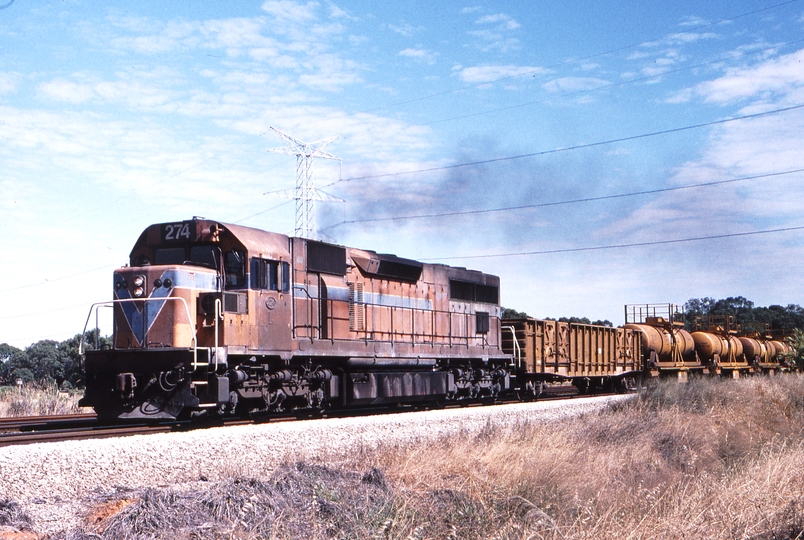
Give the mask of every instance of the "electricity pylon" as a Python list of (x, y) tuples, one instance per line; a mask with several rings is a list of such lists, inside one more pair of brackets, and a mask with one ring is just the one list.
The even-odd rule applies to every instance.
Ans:
[(313, 238), (316, 233), (314, 205), (314, 201), (338, 201), (343, 202), (343, 200), (316, 189), (313, 182), (313, 159), (318, 158), (330, 159), (340, 161), (340, 159), (322, 150), (322, 148), (337, 138), (336, 136), (312, 143), (305, 143), (271, 126), (270, 128), (288, 143), (287, 147), (272, 149), (267, 151), (295, 155), (297, 159), (295, 190), (284, 190), (264, 193), (267, 195), (293, 198), (296, 202), (295, 229), (295, 236), (309, 238)]

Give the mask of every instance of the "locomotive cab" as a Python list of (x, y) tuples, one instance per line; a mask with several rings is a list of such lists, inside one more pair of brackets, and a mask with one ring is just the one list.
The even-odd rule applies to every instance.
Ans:
[(290, 267), (287, 237), (196, 218), (188, 221), (150, 226), (143, 232), (131, 251), (129, 265), (113, 272), (114, 300), (104, 304), (113, 306), (113, 349), (108, 351), (87, 351), (87, 391), (80, 405), (94, 407), (104, 415), (153, 419), (174, 418), (185, 408), (234, 408), (237, 398), (231, 393), (227, 369), (229, 353), (244, 353), (268, 342), (273, 350), (290, 350), (290, 327), (277, 322), (289, 320)]

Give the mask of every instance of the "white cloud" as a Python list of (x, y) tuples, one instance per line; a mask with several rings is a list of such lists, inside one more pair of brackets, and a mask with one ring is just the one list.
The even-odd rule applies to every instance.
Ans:
[(464, 68), (460, 66), (454, 66), (453, 71), (462, 80), (469, 83), (476, 83), (493, 82), (514, 77), (520, 77), (542, 75), (551, 72), (545, 68), (530, 66), (500, 65), (492, 65), (488, 66), (477, 66)]
[(246, 49), (255, 47), (259, 48), (272, 47), (276, 46), (276, 40), (264, 35), (266, 24), (262, 18), (249, 19), (245, 18), (237, 18), (235, 19), (223, 19), (206, 21), (199, 26), (199, 32), (208, 40), (202, 45), (206, 47), (228, 49)]
[(476, 45), (480, 50), (487, 51), (496, 51), (504, 53), (520, 49), (521, 45), (518, 39), (509, 35), (509, 33), (522, 27), (515, 19), (506, 14), (498, 13), (480, 17), (474, 22), (477, 25), (486, 27), (479, 30), (468, 31), (467, 34), (479, 40)]
[(407, 23), (403, 23), (398, 25), (390, 24), (389, 23), (388, 28), (393, 32), (406, 37), (410, 37), (414, 34), (422, 30), (423, 26), (415, 27)]
[(38, 86), (38, 96), (58, 102), (77, 103), (85, 103), (97, 97), (91, 84), (79, 83), (57, 79), (43, 83)]
[(602, 79), (587, 77), (562, 77), (550, 81), (542, 85), (545, 90), (552, 93), (577, 92), (577, 91), (590, 90), (609, 84), (610, 82)]
[[(613, 223), (608, 233), (621, 235), (632, 234), (641, 239), (646, 233), (638, 231), (673, 229), (678, 237), (739, 232), (801, 224), (800, 202), (804, 195), (804, 175), (799, 173), (743, 181), (715, 187), (668, 192)], [(699, 155), (676, 168), (669, 183), (679, 185), (715, 181), (790, 171), (802, 168), (801, 135), (804, 130), (804, 111), (799, 109), (761, 117), (722, 124), (712, 128), (707, 141), (700, 148)], [(747, 68), (731, 68), (724, 77), (702, 83), (675, 96), (674, 103), (688, 101), (697, 97), (723, 105), (744, 100), (753, 101), (736, 114), (748, 114), (782, 107), (788, 103), (800, 104), (804, 98), (804, 75), (800, 68), (804, 50), (794, 53)], [(772, 245), (785, 240), (763, 237), (757, 241)]]
[(399, 56), (415, 59), (415, 60), (426, 63), (431, 65), (435, 63), (435, 59), (438, 54), (423, 49), (407, 48), (399, 52)]
[(94, 78), (86, 74), (73, 74), (74, 80), (56, 79), (40, 83), (37, 88), (37, 95), (40, 99), (66, 103), (81, 104), (93, 101), (121, 104), (126, 107), (135, 109), (163, 107), (177, 96), (167, 87), (177, 81), (178, 75), (167, 70), (158, 68), (152, 71), (120, 73), (117, 80), (108, 81), (90, 80)]
[(15, 91), (20, 77), (18, 74), (9, 72), (0, 72), (0, 94), (6, 94), (11, 93)]
[(683, 32), (672, 34), (665, 39), (666, 42), (673, 45), (678, 44), (686, 44), (708, 39), (715, 39), (720, 37), (718, 34), (709, 32), (707, 33), (700, 33)]
[(691, 90), (693, 94), (703, 98), (707, 102), (724, 104), (747, 99), (767, 98), (789, 93), (795, 89), (804, 86), (804, 49), (751, 67), (731, 68), (727, 70), (725, 75), (717, 79), (699, 84)]
[(168, 21), (160, 32), (155, 34), (119, 37), (113, 39), (110, 44), (115, 48), (151, 55), (166, 53), (186, 49), (198, 44), (198, 23), (179, 21)]
[[(108, 40), (114, 48), (150, 55), (163, 55), (161, 61), (169, 67), (154, 67), (147, 71), (140, 68), (125, 68), (112, 77), (95, 73), (78, 73), (40, 82), (37, 88), (38, 98), (62, 103), (85, 104), (90, 102), (118, 104), (130, 109), (175, 112), (189, 116), (239, 119), (282, 101), (298, 102), (301, 97), (300, 90), (339, 92), (346, 86), (361, 82), (362, 67), (334, 47), (333, 40), (347, 32), (340, 23), (320, 22), (317, 16), (320, 5), (314, 2), (303, 4), (282, 1), (264, 3), (265, 15), (252, 18), (215, 19), (203, 21), (150, 24), (147, 19), (115, 19), (114, 27), (142, 35), (110, 36)], [(196, 79), (167, 53), (179, 51), (197, 52), (212, 69), (199, 68)], [(322, 14), (328, 13), (342, 20), (349, 19), (342, 13), (322, 10)], [(243, 66), (233, 70), (226, 62), (238, 62)], [(419, 59), (432, 62), (433, 55)], [(311, 92), (305, 99), (316, 99)], [(229, 71), (226, 76), (218, 75), (222, 71)]]
[(249, 54), (253, 59), (257, 61), (264, 62), (270, 59), (275, 59), (279, 57), (279, 52), (277, 48), (261, 47), (257, 47), (249, 50)]
[(509, 30), (514, 30), (520, 28), (521, 26), (518, 22), (508, 15), (499, 12), (498, 14), (488, 15), (478, 18), (475, 24), (488, 24), (497, 26), (499, 28)]
[(285, 21), (297, 24), (310, 22), (316, 19), (316, 12), (320, 5), (318, 2), (308, 2), (305, 4), (294, 2), (290, 0), (278, 0), (276, 1), (267, 1), (262, 5), (262, 9), (271, 15), (279, 22)]
[(708, 21), (700, 17), (696, 16), (686, 16), (681, 20), (680, 26), (685, 27), (700, 27), (708, 25), (709, 23)]
[(331, 18), (343, 18), (348, 20), (355, 21), (359, 19), (353, 16), (347, 11), (333, 4), (329, 4), (330, 14)]
[(353, 62), (345, 60), (335, 55), (321, 55), (309, 63), (316, 66), (309, 73), (300, 75), (298, 81), (302, 84), (311, 88), (333, 92), (341, 91), (343, 87), (357, 83), (362, 82), (362, 78), (357, 73), (357, 66)]

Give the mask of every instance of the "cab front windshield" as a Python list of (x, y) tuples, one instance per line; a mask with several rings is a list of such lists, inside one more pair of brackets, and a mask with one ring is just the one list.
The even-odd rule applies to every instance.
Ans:
[[(194, 245), (187, 247), (177, 247), (159, 248), (154, 251), (154, 265), (185, 265), (200, 266), (213, 269), (220, 270), (221, 251), (219, 247), (212, 245)], [(226, 278), (226, 289), (244, 288), (247, 283), (246, 277), (245, 252), (241, 250), (231, 250), (223, 253), (224, 271)]]
[(154, 264), (159, 265), (164, 265), (183, 264), (201, 266), (216, 269), (219, 267), (218, 260), (219, 249), (211, 245), (195, 245), (188, 248), (182, 247), (178, 247), (160, 248), (155, 250), (155, 259)]

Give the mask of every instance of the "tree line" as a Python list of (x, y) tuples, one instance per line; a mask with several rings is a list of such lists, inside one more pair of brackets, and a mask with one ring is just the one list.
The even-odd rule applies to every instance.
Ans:
[(685, 321), (688, 330), (694, 330), (698, 321), (705, 320), (710, 317), (733, 317), (734, 324), (746, 329), (754, 329), (759, 330), (766, 327), (775, 335), (780, 336), (791, 335), (794, 329), (804, 329), (804, 308), (796, 304), (790, 304), (786, 306), (776, 305), (765, 307), (756, 307), (752, 301), (740, 296), (716, 300), (709, 297), (689, 299), (684, 305)]
[[(776, 305), (765, 307), (756, 307), (752, 301), (741, 296), (716, 299), (709, 297), (689, 299), (684, 305), (685, 326), (688, 331), (695, 331), (701, 323), (711, 317), (733, 317), (734, 324), (746, 329), (762, 328), (766, 327), (777, 336), (785, 336), (792, 335), (795, 328), (804, 331), (804, 308), (796, 304), (790, 304), (786, 306)], [(613, 326), (610, 320), (591, 320), (587, 317), (573, 317), (549, 318), (545, 319), (566, 322), (607, 326)], [(527, 313), (508, 308), (504, 308), (503, 313), (503, 318), (530, 318)]]
[[(593, 321), (586, 317), (580, 317), (573, 316), (569, 317), (562, 317), (558, 318), (546, 317), (545, 320), (556, 320), (560, 322), (566, 322), (580, 324), (588, 324), (602, 326), (612, 327), (613, 323), (608, 320), (597, 320)], [(526, 313), (510, 308), (503, 308), (502, 318), (513, 319), (526, 319), (531, 317)]]
[[(80, 334), (73, 337), (61, 342), (53, 340), (41, 340), (23, 349), (12, 346), (6, 343), (0, 344), (0, 385), (15, 385), (19, 379), (24, 383), (34, 382), (38, 383), (55, 384), (64, 389), (84, 387), (84, 375), (79, 352)], [(85, 335), (84, 349), (94, 348), (96, 331), (94, 330)], [(99, 344), (102, 348), (110, 348), (112, 339), (106, 337), (100, 337)]]

